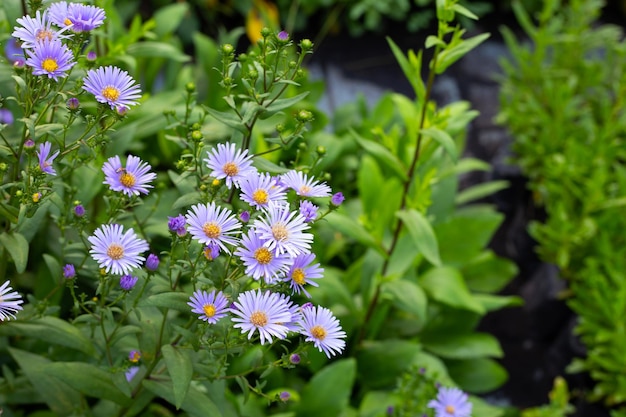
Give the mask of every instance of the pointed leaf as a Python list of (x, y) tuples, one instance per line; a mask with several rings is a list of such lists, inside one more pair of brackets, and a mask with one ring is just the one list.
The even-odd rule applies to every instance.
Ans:
[(49, 316), (44, 317), (27, 321), (13, 321), (5, 322), (0, 328), (0, 335), (19, 335), (31, 338), (42, 340), (46, 342), (63, 346), (78, 350), (91, 355), (94, 351), (94, 347), (91, 340), (84, 336), (79, 329), (67, 322), (58, 318)]
[(453, 161), (458, 161), (458, 152), (457, 147), (454, 141), (450, 135), (445, 131), (441, 129), (434, 127), (428, 127), (430, 128), (425, 128), (420, 131), (423, 135), (431, 138), (440, 144)]
[(450, 48), (446, 49), (441, 52), (437, 61), (435, 70), (437, 74), (443, 73), (447, 68), (465, 55), (474, 48), (491, 36), (489, 33), (484, 33), (471, 38), (462, 40), (461, 42)]
[(333, 229), (351, 238), (364, 245), (372, 248), (378, 251), (379, 253), (384, 254), (384, 250), (376, 239), (359, 223), (354, 219), (340, 212), (336, 211), (329, 214), (323, 219), (328, 222)]
[(382, 145), (374, 141), (363, 138), (354, 130), (350, 129), (350, 132), (357, 142), (365, 151), (390, 169), (400, 178), (404, 181), (407, 179), (406, 169), (401, 161), (390, 151)]
[(415, 283), (404, 279), (400, 279), (393, 281), (384, 283), (382, 288), (383, 290), (383, 294), (389, 294), (393, 299), (393, 304), (398, 308), (416, 316), (421, 323), (425, 322), (427, 309), (427, 298), (422, 288)]
[(463, 309), (475, 312), (479, 314), (484, 314), (485, 310), (481, 303), (476, 300), (467, 288), (465, 283), (460, 273), (457, 269), (450, 267), (444, 266), (430, 269), (426, 273), (419, 277), (419, 283), (432, 298), (437, 301), (455, 308)]
[(133, 43), (128, 46), (126, 51), (128, 55), (135, 57), (154, 57), (171, 59), (171, 60), (179, 62), (186, 62), (190, 60), (189, 56), (185, 54), (178, 48), (173, 45), (161, 42), (149, 41), (145, 41), (141, 42)]
[(269, 112), (276, 112), (292, 106), (297, 103), (304, 99), (310, 92), (307, 91), (292, 97), (280, 99), (275, 100), (274, 102), (266, 107), (264, 108)]
[(180, 409), (188, 391), (193, 372), (193, 368), (191, 360), (189, 356), (188, 351), (174, 347), (168, 344), (163, 346), (161, 351), (162, 351), (168, 371), (172, 380), (174, 396), (174, 404), (177, 409)]
[(27, 265), (29, 250), (29, 245), (24, 236), (19, 233), (11, 233), (3, 232), (0, 236), (0, 243), (7, 250), (14, 262), (17, 273), (23, 273), (25, 270)]
[(348, 405), (356, 375), (356, 362), (354, 358), (348, 359), (341, 359), (325, 367), (314, 375), (302, 391), (301, 396), (301, 401), (298, 407), (297, 415), (300, 417), (317, 417), (321, 416), (330, 417), (334, 417), (339, 416)]
[(403, 222), (412, 238), (416, 246), (421, 253), (428, 261), (437, 266), (441, 265), (441, 260), (439, 254), (438, 242), (430, 223), (423, 215), (423, 214), (414, 209), (398, 211), (396, 214)]
[[(212, 400), (204, 394), (199, 391), (191, 385), (180, 408), (188, 413), (193, 417), (222, 417), (223, 415)], [(172, 383), (168, 381), (161, 381), (143, 380), (142, 383), (146, 389), (159, 397), (164, 399), (174, 406), (175, 402)]]
[(444, 337), (431, 340), (425, 337), (422, 341), (425, 348), (440, 357), (450, 359), (466, 359), (484, 357), (491, 357), (500, 358), (504, 355), (498, 341), (494, 336), (486, 333), (471, 333), (467, 334), (447, 335)]
[(190, 307), (186, 304), (189, 300), (189, 295), (181, 292), (166, 292), (152, 295), (147, 298), (143, 299), (139, 302), (139, 306), (151, 306), (168, 308), (183, 312), (190, 312)]
[(508, 188), (510, 184), (505, 180), (499, 180), (497, 181), (492, 181), (475, 185), (459, 192), (455, 199), (455, 204), (460, 205), (465, 204), (491, 195), (497, 192)]

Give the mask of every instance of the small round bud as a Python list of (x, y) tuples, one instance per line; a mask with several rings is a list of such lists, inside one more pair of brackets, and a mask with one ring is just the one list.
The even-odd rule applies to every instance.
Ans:
[(301, 68), (300, 68), (296, 71), (296, 75), (295, 78), (298, 79), (304, 78), (306, 74), (304, 70)]
[(40, 200), (42, 196), (43, 195), (39, 192), (37, 192), (32, 195), (32, 200), (34, 203), (38, 203)]
[(291, 355), (290, 354), (289, 360), (292, 364), (296, 364), (296, 365), (300, 363), (301, 359), (300, 355), (295, 353)]
[(297, 66), (297, 62), (292, 60), (293, 61), (289, 61), (288, 65), (290, 69), (295, 69)]
[(241, 53), (238, 57), (238, 58), (240, 62), (244, 62), (248, 59), (248, 55), (245, 53)]
[(72, 97), (68, 99), (66, 103), (68, 109), (72, 111), (78, 110), (80, 106), (80, 102), (78, 98), (74, 97)]
[(304, 51), (310, 51), (313, 47), (313, 43), (311, 40), (307, 39), (303, 39), (300, 43), (300, 48)]
[(124, 275), (120, 278), (120, 282), (119, 284), (123, 291), (129, 291), (133, 289), (138, 280), (138, 278), (134, 276), (128, 275)]
[(316, 148), (316, 152), (321, 156), (325, 155), (326, 153), (326, 148), (323, 146), (319, 146)]
[(305, 151), (307, 148), (307, 143), (305, 142), (301, 142), (298, 144), (298, 148), (303, 151)]
[(182, 170), (186, 168), (186, 161), (182, 159), (180, 159), (175, 163), (175, 167), (180, 170)]
[(285, 126), (282, 124), (277, 124), (275, 129), (276, 129), (277, 132), (281, 133), (285, 131)]
[(219, 179), (213, 179), (212, 184), (210, 184), (214, 187), (218, 187), (222, 184), (221, 183)]
[(35, 145), (35, 143), (32, 139), (28, 138), (24, 143), (24, 149), (29, 150), (30, 150), (34, 149)]
[(7, 171), (8, 167), (9, 166), (5, 163), (4, 162), (0, 163), (0, 172), (4, 172)]
[(296, 116), (296, 119), (300, 122), (304, 123), (309, 122), (313, 120), (313, 116), (312, 112), (303, 109), (298, 112)]
[(234, 47), (230, 44), (224, 44), (223, 46), (222, 44), (221, 50), (224, 55), (229, 55), (233, 54), (234, 50)]
[(263, 38), (265, 38), (271, 35), (272, 32), (269, 28), (265, 27), (262, 29), (261, 29), (260, 33)]
[(224, 77), (224, 80), (223, 78), (222, 82), (224, 86), (228, 86), (232, 85), (233, 81), (234, 80), (230, 77)]
[(4, 124), (9, 125), (13, 124), (14, 120), (13, 114), (12, 113), (9, 109), (1, 108), (0, 109), (0, 124)]
[(279, 397), (282, 402), (286, 402), (290, 399), (291, 395), (290, 393), (286, 391), (282, 391), (279, 395)]
[(248, 74), (249, 74), (250, 79), (257, 79), (258, 77), (258, 72), (255, 70), (251, 69)]
[(150, 271), (156, 271), (158, 268), (160, 261), (157, 255), (153, 254), (151, 254), (147, 257), (145, 265), (147, 270)]
[(343, 202), (345, 199), (344, 195), (340, 192), (336, 192), (331, 198), (331, 204), (336, 207), (340, 206)]
[(129, 109), (128, 107), (123, 105), (120, 105), (116, 107), (116, 111), (119, 116), (125, 116), (127, 113)]
[(85, 212), (85, 211), (84, 207), (80, 204), (76, 204), (74, 208), (74, 213), (77, 217), (81, 217), (84, 216)]
[(88, 61), (93, 62), (97, 59), (97, 54), (93, 51), (89, 51), (86, 57)]
[(22, 72), (24, 72), (23, 71), (25, 67), (25, 61), (21, 59), (18, 59), (13, 62), (13, 67), (16, 71), (18, 74)]
[(199, 130), (201, 129), (201, 125), (198, 123), (196, 122), (191, 125), (191, 130)]
[(196, 88), (196, 87), (195, 83), (191, 82), (188, 82), (185, 86), (186, 91), (189, 93), (191, 93), (195, 92)]
[(73, 264), (66, 264), (63, 268), (63, 277), (66, 279), (71, 279), (75, 277), (76, 275), (75, 268)]
[(200, 141), (203, 139), (203, 135), (201, 131), (199, 130), (193, 130), (191, 134), (191, 138), (195, 141)]
[(205, 184), (201, 184), (199, 188), (201, 191), (205, 191), (207, 190), (207, 186)]
[(239, 214), (239, 218), (243, 223), (247, 223), (250, 219), (250, 213), (247, 211), (243, 211)]
[(277, 40), (282, 43), (286, 43), (289, 41), (290, 37), (289, 33), (285, 31), (280, 31), (276, 36)]
[(24, 193), (20, 190), (18, 190), (15, 192), (15, 196), (17, 197), (21, 197), (23, 194)]

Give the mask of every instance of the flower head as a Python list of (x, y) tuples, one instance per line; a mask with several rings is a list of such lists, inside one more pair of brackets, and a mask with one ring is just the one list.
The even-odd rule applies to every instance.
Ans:
[(24, 63), (33, 68), (33, 75), (45, 75), (57, 82), (59, 78), (63, 78), (68, 75), (68, 71), (75, 65), (71, 51), (59, 40), (55, 39), (49, 40), (46, 39), (34, 45), (33, 49), (26, 49), (28, 57)]
[(220, 251), (220, 246), (215, 243), (210, 243), (204, 248), (203, 252), (205, 257), (208, 261), (212, 261), (216, 259), (219, 255)]
[(5, 124), (9, 125), (13, 124), (14, 120), (13, 114), (12, 113), (9, 109), (1, 108), (0, 109), (0, 124)]
[(318, 279), (323, 277), (323, 268), (321, 268), (319, 263), (312, 264), (315, 258), (314, 253), (304, 253), (297, 256), (294, 260), (284, 280), (284, 281), (288, 282), (293, 292), (298, 294), (302, 291), (307, 297), (311, 297), (304, 287), (307, 284), (317, 287), (318, 283), (312, 280)]
[(471, 417), (472, 405), (468, 400), (467, 394), (457, 388), (440, 387), (436, 399), (431, 400), (426, 406), (435, 410), (435, 417)]
[(336, 192), (331, 198), (331, 203), (332, 205), (337, 207), (341, 205), (345, 199), (344, 195), (340, 192)]
[(156, 178), (156, 174), (150, 172), (151, 166), (136, 156), (129, 155), (126, 162), (126, 167), (122, 166), (119, 156), (112, 156), (104, 165), (102, 169), (105, 174), (104, 184), (108, 184), (111, 190), (124, 193), (129, 196), (142, 194), (148, 194), (148, 188), (154, 187), (149, 183)]
[(192, 308), (192, 313), (200, 314), (199, 319), (206, 321), (211, 324), (215, 324), (219, 320), (227, 315), (228, 309), (227, 307), (228, 301), (221, 291), (216, 294), (215, 289), (208, 294), (206, 291), (196, 290), (190, 298), (190, 302), (186, 303)]
[(240, 222), (236, 218), (228, 208), (216, 206), (214, 202), (207, 204), (199, 204), (192, 207), (185, 216), (189, 227), (189, 231), (193, 238), (204, 244), (214, 243), (220, 246), (221, 249), (230, 254), (226, 244), (233, 245), (237, 245), (237, 240), (234, 235), (238, 233), (241, 226)]
[(66, 105), (69, 110), (73, 111), (78, 110), (80, 106), (80, 102), (78, 98), (74, 97), (71, 97), (66, 101)]
[(168, 217), (168, 229), (172, 232), (177, 233), (178, 236), (183, 236), (187, 233), (186, 228), (186, 222), (185, 217), (181, 214), (177, 215), (179, 216), (173, 217)]
[[(15, 26), (12, 35), (15, 38), (19, 39), (22, 48), (29, 49), (35, 48), (36, 45), (44, 41), (48, 41), (64, 39), (69, 37), (69, 35), (61, 33), (64, 31), (58, 31), (51, 28), (51, 22), (48, 13), (44, 11), (42, 14), (39, 10), (36, 13), (34, 18), (28, 15), (21, 18), (16, 19), (16, 22), (21, 25), (21, 27)], [(13, 57), (11, 61), (16, 60)]]
[(98, 7), (90, 5), (86, 5), (81, 3), (68, 3), (63, 1), (52, 4), (49, 9), (50, 17), (53, 23), (61, 27), (70, 27), (73, 32), (85, 32), (90, 31), (102, 25), (105, 18), (105, 14), (104, 10)]
[(306, 337), (305, 341), (313, 342), (315, 347), (326, 354), (329, 358), (337, 353), (341, 353), (345, 346), (345, 341), (346, 333), (342, 330), (339, 322), (329, 309), (320, 306), (316, 307), (302, 307), (302, 317), (300, 322), (301, 332)]
[(85, 212), (85, 209), (83, 205), (79, 204), (77, 204), (74, 208), (74, 214), (78, 217), (80, 217), (84, 216)]
[(24, 52), (21, 46), (21, 42), (14, 37), (10, 37), (12, 38), (7, 39), (5, 45), (4, 52), (6, 57), (10, 63), (14, 63), (15, 61), (24, 59)]
[(98, 102), (109, 104), (112, 110), (121, 105), (127, 107), (138, 104), (136, 100), (141, 97), (141, 91), (139, 86), (135, 84), (135, 80), (124, 71), (117, 67), (111, 66), (105, 67), (100, 67), (94, 70), (89, 70), (84, 80), (83, 89), (93, 94)]
[(308, 223), (312, 222), (316, 219), (317, 215), (318, 207), (309, 201), (307, 200), (303, 200), (300, 202), (299, 213), (304, 217), (304, 221)]
[(307, 175), (300, 171), (291, 170), (281, 176), (281, 182), (286, 186), (296, 191), (296, 194), (305, 197), (326, 197), (330, 195), (331, 189), (326, 183), (320, 182), (308, 177)]
[(92, 246), (89, 252), (100, 268), (105, 268), (105, 273), (122, 274), (129, 274), (133, 268), (139, 267), (145, 259), (141, 254), (146, 251), (149, 247), (146, 241), (138, 238), (132, 228), (128, 230), (124, 233), (123, 226), (116, 224), (107, 224), (99, 227), (88, 239)]
[(140, 367), (138, 366), (130, 366), (125, 372), (125, 376), (127, 381), (130, 382), (136, 375), (140, 369)]
[(149, 254), (146, 260), (146, 264), (145, 265), (147, 270), (152, 271), (156, 271), (158, 268), (160, 261), (157, 255), (153, 253)]
[(138, 281), (138, 277), (130, 275), (131, 274), (127, 274), (120, 277), (120, 281), (119, 284), (121, 288), (125, 291), (131, 291), (134, 287)]
[(245, 267), (245, 274), (250, 276), (256, 280), (263, 278), (268, 283), (272, 283), (286, 272), (290, 258), (287, 254), (276, 254), (264, 245), (264, 241), (258, 237), (254, 230), (250, 230), (247, 235), (242, 236), (241, 246), (235, 251), (235, 255), (240, 257)]
[(40, 148), (37, 154), (41, 171), (51, 175), (56, 175), (56, 172), (52, 165), (53, 160), (56, 158), (59, 153), (58, 150), (50, 156), (51, 144), (50, 142), (45, 142), (40, 145)]
[(75, 277), (76, 275), (75, 268), (73, 264), (66, 264), (63, 268), (63, 275), (65, 279), (71, 279)]
[(266, 207), (270, 201), (277, 202), (281, 202), (286, 200), (286, 194), (283, 188), (278, 186), (274, 178), (270, 175), (266, 173), (260, 173), (252, 172), (240, 181), (241, 191), (241, 199), (254, 207), (259, 208)]
[(8, 279), (0, 288), (0, 321), (10, 320), (10, 318), (15, 318), (15, 314), (20, 310), (22, 310), (22, 306), (20, 306), (23, 302), (20, 295), (9, 286), (10, 282)]
[(305, 232), (309, 227), (304, 218), (301, 214), (290, 211), (288, 204), (276, 204), (270, 203), (264, 211), (264, 215), (255, 221), (253, 225), (259, 236), (264, 241), (264, 245), (277, 254), (288, 253), (291, 257), (308, 251), (313, 240), (313, 235)]
[(271, 344), (273, 336), (282, 340), (286, 337), (288, 330), (285, 324), (291, 321), (291, 314), (285, 301), (278, 296), (278, 294), (269, 291), (251, 290), (240, 294), (234, 305), (230, 310), (233, 315), (232, 321), (236, 323), (233, 327), (241, 329), (242, 333), (248, 333), (249, 340), (257, 329), (260, 337), (261, 345), (267, 341)]
[(241, 182), (247, 175), (256, 171), (252, 164), (252, 159), (247, 150), (241, 150), (237, 149), (234, 143), (224, 144), (217, 144), (217, 149), (212, 149), (212, 151), (207, 151), (208, 158), (203, 160), (207, 163), (207, 167), (213, 171), (209, 174), (217, 179), (225, 178), (226, 187), (230, 188), (234, 185), (238, 189)]

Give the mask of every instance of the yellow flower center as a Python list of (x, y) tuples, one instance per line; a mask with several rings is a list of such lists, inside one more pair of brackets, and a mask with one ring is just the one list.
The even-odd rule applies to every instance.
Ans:
[(58, 69), (58, 65), (56, 61), (52, 58), (47, 58), (41, 63), (42, 67), (45, 71), (50, 73), (53, 72)]
[(254, 254), (254, 258), (258, 261), (259, 264), (265, 265), (270, 263), (273, 257), (271, 253), (267, 248), (263, 247), (257, 249)]
[(50, 30), (44, 29), (40, 29), (36, 34), (35, 36), (38, 41), (48, 40), (52, 40), (53, 38), (53, 34)]
[(214, 222), (208, 222), (203, 225), (202, 229), (205, 234), (208, 238), (215, 239), (219, 237), (221, 232), (221, 229), (219, 225), (218, 225)]
[(289, 233), (286, 227), (281, 223), (276, 223), (278, 224), (273, 225), (271, 230), (273, 235), (274, 239), (281, 242), (287, 240)]
[(455, 410), (455, 407), (451, 405), (447, 405), (445, 408), (446, 413), (450, 414), (454, 414)]
[(118, 260), (122, 258), (124, 255), (124, 250), (122, 246), (116, 243), (114, 243), (109, 246), (107, 250), (107, 254), (110, 258), (114, 260)]
[(224, 172), (227, 176), (234, 176), (238, 174), (239, 170), (236, 164), (232, 162), (226, 162), (228, 163), (224, 164), (222, 168)]
[(268, 199), (268, 194), (266, 190), (260, 189), (258, 189), (253, 192), (252, 199), (258, 204), (262, 205), (267, 203)]
[(67, 26), (74, 24), (72, 22), (69, 18), (65, 18), (63, 23)]
[(296, 284), (300, 285), (304, 285), (306, 276), (304, 270), (301, 268), (297, 268), (293, 271), (292, 275), (292, 279)]
[(136, 180), (134, 175), (133, 174), (126, 171), (120, 175), (120, 180), (121, 184), (128, 188), (129, 188), (135, 185)]
[(207, 304), (203, 306), (203, 310), (206, 316), (209, 317), (209, 318), (214, 316), (216, 312), (216, 309), (214, 305), (212, 304)]
[(212, 185), (216, 187), (220, 185), (220, 181), (218, 179), (215, 179), (212, 181)]
[(319, 325), (315, 325), (311, 330), (311, 332), (312, 336), (321, 341), (323, 341), (325, 338), (327, 334), (326, 330), (321, 326)]
[(250, 319), (251, 323), (255, 326), (258, 327), (262, 327), (266, 326), (268, 322), (268, 318), (265, 312), (260, 311), (256, 311), (251, 314)]
[(119, 98), (120, 94), (120, 90), (111, 85), (104, 87), (101, 92), (102, 96), (109, 101), (114, 102)]
[(309, 193), (311, 191), (311, 187), (305, 185), (299, 188), (299, 193), (303, 195)]
[(133, 351), (132, 353), (131, 351), (131, 356), (129, 359), (131, 362), (136, 363), (140, 360), (141, 356), (141, 353), (138, 351)]

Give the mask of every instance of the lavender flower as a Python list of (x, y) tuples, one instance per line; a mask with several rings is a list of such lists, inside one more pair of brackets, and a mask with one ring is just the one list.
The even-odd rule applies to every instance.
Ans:
[(145, 259), (141, 254), (149, 248), (146, 241), (138, 238), (132, 228), (124, 233), (123, 226), (116, 224), (107, 224), (99, 227), (88, 239), (92, 246), (89, 252), (100, 268), (105, 268), (106, 273), (112, 272), (114, 274), (129, 274), (132, 269), (140, 266)]
[(324, 183), (320, 183), (320, 182), (308, 177), (307, 175), (300, 171), (293, 170), (281, 175), (281, 182), (286, 186), (296, 191), (297, 195), (305, 197), (326, 197), (330, 195), (331, 191), (330, 187)]
[(121, 288), (125, 291), (131, 291), (134, 287), (138, 281), (138, 277), (130, 275), (131, 274), (127, 274), (120, 277), (120, 281), (119, 284)]
[(212, 261), (216, 259), (219, 255), (220, 252), (220, 248), (218, 244), (214, 243), (210, 243), (204, 248), (203, 252), (205, 257), (208, 261)]
[(37, 154), (39, 162), (39, 166), (41, 171), (51, 175), (56, 175), (56, 172), (52, 165), (53, 160), (58, 156), (59, 152), (58, 150), (50, 156), (51, 144), (50, 142), (45, 142), (40, 144), (40, 148)]
[(113, 66), (107, 66), (88, 71), (84, 81), (83, 89), (93, 94), (98, 102), (110, 105), (111, 109), (115, 109), (120, 105), (128, 107), (138, 104), (136, 100), (141, 97), (141, 91), (139, 86), (135, 84), (135, 80), (129, 76), (127, 72)]
[(318, 306), (319, 307), (312, 307), (302, 308), (302, 318), (300, 322), (301, 328), (301, 333), (306, 337), (305, 341), (313, 342), (315, 347), (322, 352), (329, 358), (342, 351), (345, 347), (345, 343), (346, 333), (342, 330), (338, 320), (334, 316), (331, 311), (326, 308)]
[(77, 217), (81, 217), (84, 216), (85, 212), (85, 208), (81, 204), (77, 204), (74, 208), (74, 213)]
[(151, 253), (151, 254), (148, 255), (145, 266), (148, 271), (156, 271), (158, 268), (160, 261), (157, 255)]
[(75, 268), (73, 264), (66, 264), (63, 268), (63, 275), (65, 279), (71, 279), (75, 277), (76, 275)]
[(112, 157), (104, 164), (102, 169), (105, 174), (104, 184), (108, 184), (111, 190), (124, 193), (129, 196), (142, 194), (148, 194), (148, 188), (154, 187), (148, 183), (156, 178), (156, 174), (150, 172), (151, 166), (137, 157), (132, 155), (128, 155), (126, 167), (123, 167), (118, 155)]
[(271, 343), (274, 337), (281, 339), (286, 337), (288, 330), (284, 323), (291, 322), (291, 314), (286, 303), (275, 293), (269, 291), (251, 290), (240, 294), (230, 311), (235, 317), (231, 320), (236, 323), (233, 327), (241, 329), (242, 333), (248, 333), (248, 340), (258, 330), (260, 338), (261, 344), (265, 344), (266, 341)]
[(291, 212), (289, 206), (285, 204), (274, 204), (270, 202), (262, 217), (256, 220), (253, 225), (260, 238), (265, 241), (265, 246), (276, 254), (287, 253), (291, 256), (295, 256), (308, 251), (313, 240), (313, 235), (305, 232), (309, 227), (302, 215), (295, 212)]
[(208, 294), (206, 291), (196, 290), (190, 298), (190, 302), (186, 303), (192, 308), (192, 313), (200, 314), (199, 319), (206, 321), (211, 324), (215, 324), (219, 320), (224, 317), (228, 311), (227, 304), (228, 306), (228, 301), (221, 291), (216, 294), (215, 289)]
[(33, 49), (26, 49), (28, 57), (25, 64), (33, 68), (33, 75), (45, 75), (56, 81), (67, 76), (69, 70), (76, 64), (73, 60), (73, 56), (69, 49), (57, 39), (49, 40), (46, 39), (36, 44)]
[(331, 198), (331, 203), (332, 205), (337, 207), (341, 205), (345, 199), (344, 195), (340, 192), (336, 192)]
[(304, 217), (304, 221), (307, 223), (313, 222), (317, 216), (318, 206), (314, 205), (314, 204), (307, 200), (303, 200), (300, 202), (299, 213)]
[[(44, 41), (49, 41), (69, 38), (69, 35), (61, 33), (64, 31), (57, 31), (51, 28), (51, 23), (47, 12), (43, 12), (37, 11), (34, 18), (29, 16), (24, 16), (21, 18), (16, 19), (16, 22), (21, 25), (21, 27), (15, 26), (12, 35), (13, 37), (18, 39), (21, 43), (21, 48), (28, 49), (35, 48), (36, 45)], [(12, 62), (16, 59), (12, 56), (11, 60)]]
[(471, 417), (472, 405), (468, 400), (468, 396), (464, 392), (457, 388), (440, 387), (436, 399), (431, 400), (426, 406), (435, 410), (435, 417)]
[(234, 254), (240, 257), (245, 267), (245, 274), (250, 276), (256, 280), (263, 278), (268, 283), (272, 283), (285, 273), (290, 259), (287, 254), (275, 254), (268, 248), (264, 245), (264, 241), (258, 237), (254, 230), (250, 230), (247, 235), (242, 236), (241, 246), (236, 250)]
[(187, 233), (186, 228), (186, 222), (185, 217), (181, 214), (177, 215), (179, 216), (173, 217), (168, 217), (168, 229), (172, 232), (177, 233), (177, 235), (182, 237)]
[(317, 287), (318, 283), (312, 280), (318, 279), (323, 277), (323, 268), (321, 268), (319, 263), (313, 264), (312, 263), (315, 259), (315, 255), (312, 253), (304, 253), (297, 256), (294, 260), (284, 280), (286, 282), (288, 282), (293, 292), (298, 294), (302, 291), (309, 299), (311, 296), (304, 287), (307, 284)]
[(233, 185), (239, 189), (240, 183), (248, 174), (256, 172), (256, 168), (252, 167), (252, 162), (247, 150), (238, 150), (233, 142), (229, 144), (218, 144), (216, 149), (207, 152), (208, 158), (203, 160), (212, 171), (210, 175), (217, 179), (225, 179), (226, 186), (230, 189)]
[(20, 310), (22, 310), (22, 306), (19, 305), (23, 303), (20, 295), (9, 286), (10, 282), (11, 281), (7, 280), (0, 287), (0, 321), (10, 320), (11, 318), (15, 318), (15, 314)]
[(238, 233), (241, 226), (240, 222), (236, 218), (228, 208), (220, 207), (212, 202), (208, 204), (200, 204), (192, 206), (191, 210), (187, 212), (186, 217), (190, 232), (193, 238), (204, 244), (213, 243), (219, 245), (221, 249), (230, 254), (226, 244), (233, 245), (237, 245), (237, 240), (234, 235)]
[(66, 105), (69, 110), (78, 110), (80, 106), (80, 102), (78, 98), (74, 97), (71, 97), (66, 101)]
[(255, 172), (248, 175), (240, 181), (241, 191), (240, 199), (259, 209), (267, 206), (269, 201), (278, 202), (286, 201), (286, 193), (282, 187), (277, 186), (275, 179), (267, 173), (257, 173)]
[(14, 120), (13, 114), (12, 113), (9, 109), (1, 108), (0, 109), (0, 124), (5, 124), (9, 125), (13, 124)]
[(136, 375), (140, 369), (140, 367), (138, 366), (130, 366), (125, 372), (125, 376), (127, 381), (130, 382)]
[(142, 356), (140, 351), (138, 350), (131, 350), (129, 353), (129, 354), (128, 358), (130, 362), (135, 363), (139, 362), (139, 361), (141, 357)]
[(105, 18), (105, 13), (103, 9), (95, 6), (78, 3), (68, 3), (64, 1), (51, 4), (48, 10), (50, 14), (50, 18), (52, 22), (61, 27), (70, 27), (73, 32), (85, 32), (90, 31), (102, 25)]

